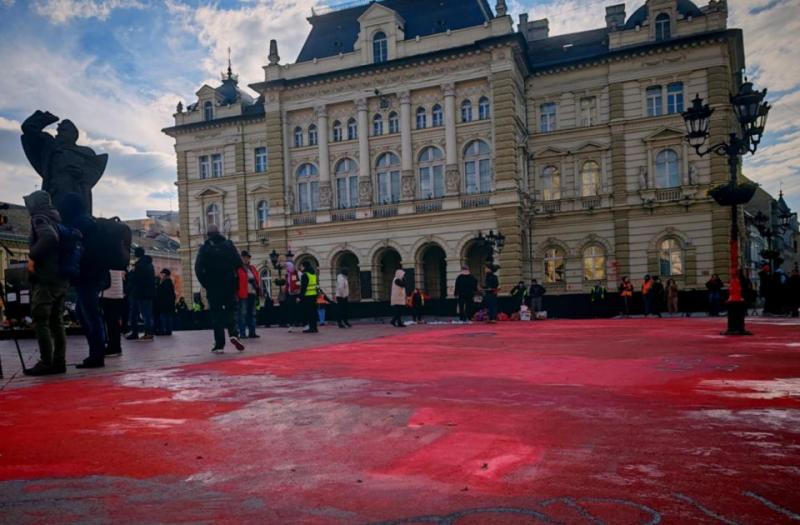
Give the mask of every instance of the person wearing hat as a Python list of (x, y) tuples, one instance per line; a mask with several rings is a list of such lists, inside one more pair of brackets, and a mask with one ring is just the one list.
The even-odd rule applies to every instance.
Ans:
[[(153, 302), (156, 296), (155, 271), (150, 255), (146, 255), (144, 247), (139, 246), (133, 251), (136, 261), (129, 275), (129, 295), (131, 303), (129, 322), (131, 333), (126, 339), (131, 340), (152, 341), (154, 336)], [(140, 315), (144, 323), (144, 335), (139, 339), (139, 319)]]
[(156, 298), (158, 309), (161, 332), (162, 335), (172, 336), (173, 322), (175, 313), (176, 295), (174, 284), (171, 278), (171, 270), (165, 268), (160, 271), (160, 279), (157, 287)]
[(258, 300), (263, 297), (262, 288), (259, 273), (256, 267), (251, 264), (251, 254), (244, 249), (241, 253), (242, 264), (237, 272), (238, 278), (237, 298), (238, 300), (238, 321), (239, 333), (241, 337), (258, 338), (256, 331), (256, 308)]

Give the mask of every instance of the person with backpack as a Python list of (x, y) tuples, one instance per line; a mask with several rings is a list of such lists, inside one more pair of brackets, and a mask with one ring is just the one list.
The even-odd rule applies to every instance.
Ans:
[(231, 344), (239, 351), (246, 349), (239, 339), (238, 328), (235, 317), (237, 304), (236, 297), (238, 285), (238, 270), (242, 264), (240, 256), (234, 244), (221, 234), (217, 225), (212, 224), (207, 227), (207, 239), (198, 252), (195, 264), (195, 273), (201, 285), (206, 290), (214, 337), (214, 345), (211, 352), (223, 354), (225, 345), (225, 330), (227, 329)]
[(161, 335), (172, 336), (176, 304), (176, 296), (175, 287), (171, 277), (171, 271), (167, 268), (163, 268), (160, 273), (159, 281), (156, 290), (156, 301), (160, 318)]
[[(28, 376), (39, 376), (66, 373), (65, 357), (66, 345), (66, 338), (63, 320), (65, 298), (69, 283), (68, 277), (69, 269), (65, 271), (64, 264), (69, 262), (70, 254), (66, 253), (68, 232), (61, 224), (61, 217), (52, 204), (49, 194), (43, 191), (37, 191), (23, 198), (31, 218), (29, 279), (32, 286), (31, 295), (31, 313), (40, 354), (40, 358), (36, 365), (23, 371)], [(78, 269), (73, 267), (73, 272), (77, 273)], [(65, 232), (59, 236), (59, 231)]]
[(318, 289), (318, 283), (317, 276), (311, 262), (306, 260), (302, 264), (302, 272), (300, 288), (300, 295), (302, 298), (302, 307), (305, 314), (306, 322), (308, 326), (302, 333), (318, 333), (318, 329), (317, 325), (318, 321), (317, 303)]
[[(151, 257), (145, 253), (145, 249), (140, 246), (135, 248), (134, 253), (136, 260), (132, 269), (129, 273), (131, 308), (129, 323), (132, 333), (125, 338), (128, 340), (153, 341), (155, 330), (153, 312), (153, 303), (156, 297), (155, 272)], [(144, 323), (144, 333), (140, 339), (139, 335), (139, 319), (140, 315)]]
[(79, 276), (74, 281), (76, 291), (78, 296), (76, 310), (89, 347), (89, 356), (77, 367), (78, 369), (104, 367), (106, 336), (100, 305), (100, 292), (110, 286), (110, 276), (106, 260), (93, 248), (100, 240), (100, 233), (96, 221), (87, 213), (83, 199), (76, 193), (67, 193), (62, 200), (62, 217), (64, 225), (79, 230), (82, 237), (83, 249), (81, 255)]

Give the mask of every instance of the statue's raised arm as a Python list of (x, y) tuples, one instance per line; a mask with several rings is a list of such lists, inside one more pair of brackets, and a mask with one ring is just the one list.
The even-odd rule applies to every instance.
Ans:
[(33, 169), (43, 178), (42, 189), (50, 194), (54, 205), (60, 210), (63, 197), (69, 193), (76, 193), (82, 196), (87, 211), (91, 214), (92, 206), (92, 190), (104, 173), (109, 157), (105, 154), (98, 155), (90, 148), (77, 145), (79, 134), (77, 127), (69, 120), (61, 120), (57, 127), (57, 133), (55, 137), (44, 131), (47, 126), (59, 121), (58, 117), (50, 113), (38, 110), (22, 123), (22, 147)]

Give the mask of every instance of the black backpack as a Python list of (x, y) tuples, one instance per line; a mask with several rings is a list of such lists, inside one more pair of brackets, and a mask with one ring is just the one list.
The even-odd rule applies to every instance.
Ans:
[(112, 218), (93, 218), (94, 228), (90, 239), (87, 239), (86, 246), (87, 257), (92, 260), (101, 262), (103, 269), (125, 271), (130, 264), (132, 233), (128, 225), (123, 222), (117, 217)]

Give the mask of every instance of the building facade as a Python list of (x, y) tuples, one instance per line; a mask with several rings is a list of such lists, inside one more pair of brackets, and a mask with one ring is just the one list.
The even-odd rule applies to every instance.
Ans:
[[(349, 268), (353, 300), (387, 300), (393, 271), (404, 267), (417, 285), (436, 298), (452, 295), (452, 284), (463, 263), (479, 273), (487, 253), (477, 234), (491, 230), (505, 235), (505, 244), (495, 258), (505, 293), (518, 281), (537, 278), (556, 294), (585, 294), (598, 280), (613, 288), (624, 274), (637, 280), (647, 273), (676, 279), (682, 288), (702, 288), (712, 272), (727, 277), (729, 211), (713, 204), (707, 189), (728, 179), (724, 158), (697, 157), (685, 141), (681, 113), (697, 93), (714, 107), (710, 140), (723, 140), (734, 120), (727, 96), (738, 89), (744, 64), (742, 31), (727, 28), (727, 6), (722, 0), (700, 7), (688, 0), (649, 0), (628, 17), (624, 5), (606, 7), (606, 27), (572, 34), (549, 36), (548, 20), (529, 21), (523, 14), (515, 27), (503, 0), (491, 7), (486, 0), (429, 3), (386, 0), (312, 15), (310, 33), (295, 63), (281, 64), (277, 43), (271, 42), (264, 80), (251, 85), (257, 100), (240, 90), (230, 67), (219, 87), (203, 86), (186, 109), (179, 105), (174, 126), (163, 130), (176, 141), (182, 263), (188, 277), (207, 225), (215, 223), (270, 274), (269, 252), (292, 253), (297, 262), (307, 258), (320, 268), (320, 286), (331, 291), (338, 269)], [(200, 290), (196, 280), (185, 278), (183, 296)]]

